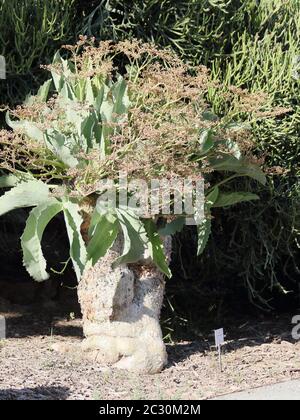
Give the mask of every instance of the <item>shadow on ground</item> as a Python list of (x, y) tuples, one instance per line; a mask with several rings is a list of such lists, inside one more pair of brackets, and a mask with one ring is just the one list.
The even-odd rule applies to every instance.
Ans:
[(0, 400), (65, 400), (69, 395), (69, 388), (57, 386), (58, 387), (38, 387), (32, 388), (14, 389), (0, 390)]
[(41, 315), (39, 320), (35, 314), (22, 313), (18, 313), (12, 316), (6, 317), (6, 339), (15, 338), (19, 339), (31, 337), (50, 336), (73, 337), (82, 337), (82, 327), (79, 319), (73, 320), (66, 317), (53, 317), (50, 315)]
[[(38, 305), (33, 312), (32, 306), (26, 307), (19, 305), (1, 304), (0, 298), (0, 315), (5, 316), (6, 322), (6, 338), (25, 339), (31, 337), (48, 337), (52, 336), (66, 338), (83, 338), (83, 333), (79, 313), (75, 313), (75, 320), (64, 306), (60, 304), (50, 310)], [(226, 344), (223, 350), (227, 353), (234, 352), (245, 347), (258, 347), (267, 343), (278, 343), (283, 342), (295, 343), (295, 341), (291, 336), (291, 315), (279, 316), (266, 316), (259, 319), (245, 320), (241, 319), (233, 323), (224, 324)], [(213, 325), (206, 325), (201, 328), (202, 333), (196, 337), (191, 334), (189, 339), (177, 337), (174, 343), (167, 345), (167, 349), (169, 356), (169, 360), (168, 367), (176, 366), (176, 364), (188, 359), (195, 354), (204, 355), (214, 350), (214, 340)]]

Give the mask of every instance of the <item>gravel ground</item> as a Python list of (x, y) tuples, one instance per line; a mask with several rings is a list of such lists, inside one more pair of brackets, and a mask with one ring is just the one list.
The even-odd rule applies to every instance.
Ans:
[(196, 341), (184, 341), (168, 345), (169, 364), (160, 375), (136, 375), (99, 366), (87, 361), (83, 361), (71, 356), (61, 355), (51, 350), (51, 345), (57, 342), (69, 341), (78, 342), (82, 339), (81, 320), (67, 317), (54, 317), (49, 314), (32, 314), (23, 310), (18, 312), (17, 307), (0, 309), (0, 315), (5, 316), (7, 324), (7, 339), (0, 341), (0, 400), (43, 400), (114, 399), (118, 400), (127, 399), (205, 399), (233, 392), (292, 379), (300, 378), (300, 342), (293, 342), (290, 335), (291, 325), (288, 317), (272, 321), (248, 322), (244, 325), (235, 325), (227, 328), (227, 343), (223, 349), (223, 372), (219, 372), (217, 355), (213, 346), (213, 336), (209, 334)]

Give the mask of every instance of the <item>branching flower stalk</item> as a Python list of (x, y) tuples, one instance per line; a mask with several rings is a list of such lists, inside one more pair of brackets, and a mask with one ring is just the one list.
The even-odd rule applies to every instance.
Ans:
[[(106, 179), (112, 180), (116, 189), (120, 193), (119, 175), (124, 172), (129, 180), (143, 179), (149, 186), (153, 179), (173, 181), (179, 179), (204, 180), (207, 193), (206, 217), (199, 226), (199, 251), (203, 249), (208, 239), (210, 227), (210, 210), (213, 206), (230, 205), (240, 201), (259, 198), (253, 194), (245, 192), (221, 192), (220, 187), (235, 177), (246, 176), (263, 183), (265, 179), (251, 154), (251, 137), (246, 128), (234, 125), (232, 120), (238, 105), (234, 103), (232, 115), (228, 114), (221, 120), (211, 113), (205, 99), (210, 87), (216, 89), (216, 82), (212, 82), (208, 71), (204, 66), (192, 67), (184, 63), (173, 53), (139, 41), (100, 42), (82, 36), (75, 46), (67, 45), (63, 47), (70, 54), (67, 61), (57, 53), (52, 65), (46, 67), (53, 77), (43, 85), (36, 96), (28, 98), (25, 104), (7, 113), (7, 122), (14, 132), (2, 130), (0, 134), (0, 155), (1, 169), (5, 174), (1, 185), (14, 183), (15, 187), (0, 198), (0, 214), (17, 207), (34, 207), (22, 239), (25, 266), (37, 281), (48, 277), (40, 243), (39, 219), (45, 212), (47, 223), (58, 212), (64, 212), (70, 240), (70, 255), (79, 280), (85, 266), (90, 260), (94, 264), (112, 245), (120, 229), (130, 242), (124, 248), (138, 248), (136, 252), (124, 252), (122, 262), (133, 262), (139, 259), (143, 250), (153, 244), (145, 226), (146, 217), (135, 218), (136, 226), (122, 226), (117, 212), (102, 214), (95, 204), (98, 197), (106, 191), (98, 186)], [(264, 95), (259, 99), (248, 92), (240, 90), (240, 107), (245, 113), (264, 112)], [(170, 225), (168, 232), (173, 233), (171, 224), (177, 217), (161, 212), (167, 203), (161, 203), (157, 214), (149, 215), (157, 235), (164, 231), (155, 225), (158, 219), (164, 220), (164, 227)], [(93, 237), (105, 221), (115, 231), (98, 253), (94, 243), (100, 239)], [(89, 233), (85, 232), (86, 245), (81, 237), (82, 211), (87, 202), (93, 203), (89, 208)], [(160, 244), (157, 255), (152, 254), (154, 261), (163, 272), (170, 276)], [(34, 197), (28, 198), (24, 192), (29, 184), (38, 192), (41, 187), (46, 194), (42, 201)], [(34, 244), (25, 242), (27, 231), (37, 229)], [(23, 191), (24, 203), (18, 195)], [(126, 235), (133, 228), (134, 236)], [(171, 196), (169, 206), (175, 205)], [(179, 218), (191, 216), (183, 213)], [(142, 233), (135, 231), (143, 226)], [(129, 197), (135, 191), (128, 191)]]

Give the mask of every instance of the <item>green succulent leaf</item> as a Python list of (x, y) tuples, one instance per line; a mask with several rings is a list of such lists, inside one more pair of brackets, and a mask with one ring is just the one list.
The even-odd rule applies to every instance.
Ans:
[(206, 196), (205, 201), (206, 208), (208, 208), (210, 209), (217, 200), (219, 196), (220, 192), (218, 187), (216, 187)]
[(42, 84), (38, 91), (36, 96), (37, 96), (38, 99), (43, 102), (46, 102), (49, 94), (50, 88), (52, 84), (52, 79), (50, 79), (43, 83), (43, 86)]
[(52, 79), (49, 79), (42, 85), (40, 87), (36, 95), (37, 96), (31, 95), (31, 94), (27, 96), (24, 102), (25, 105), (32, 105), (35, 101), (36, 98), (38, 98), (40, 102), (46, 102), (49, 94), (50, 88), (52, 84)]
[(53, 63), (54, 65), (58, 65), (58, 63), (61, 67), (60, 72), (53, 70), (52, 69), (51, 74), (55, 87), (55, 89), (59, 92), (61, 92), (64, 88), (64, 84), (66, 80), (67, 79), (72, 75), (72, 71), (71, 62), (62, 58), (59, 52), (60, 51), (57, 51), (54, 56)]
[(99, 87), (97, 96), (95, 97), (94, 104), (94, 108), (96, 109), (97, 113), (100, 113), (101, 106), (105, 98), (106, 100), (107, 96), (107, 95), (109, 91), (109, 87), (105, 84), (104, 84), (100, 87)]
[(228, 129), (235, 131), (246, 130), (251, 131), (251, 124), (244, 122), (236, 122), (232, 123), (226, 124), (225, 128)]
[(230, 151), (231, 153), (235, 158), (240, 159), (242, 158), (242, 154), (240, 148), (236, 142), (231, 140), (232, 139), (228, 139), (223, 142), (226, 148), (227, 147)]
[(30, 275), (37, 281), (43, 281), (48, 279), (49, 275), (46, 270), (46, 261), (43, 255), (41, 244), (43, 234), (46, 227), (53, 218), (55, 216), (62, 210), (62, 203), (55, 199), (51, 199), (39, 205), (32, 210), (27, 220), (24, 232), (21, 238), (21, 244), (23, 252), (23, 264)]
[(160, 237), (155, 224), (151, 219), (144, 220), (144, 224), (149, 241), (148, 249), (151, 257), (153, 261), (160, 270), (162, 272), (169, 278), (172, 276), (170, 269), (167, 262), (162, 241)]
[(89, 232), (90, 240), (87, 249), (88, 260), (91, 260), (93, 266), (100, 258), (102, 258), (106, 254), (113, 244), (116, 238), (119, 231), (119, 225), (117, 219), (113, 214), (109, 212), (100, 214), (95, 210), (91, 222), (91, 227)]
[(118, 221), (122, 230), (124, 239), (124, 247), (122, 255), (114, 261), (113, 266), (114, 267), (119, 264), (126, 263), (130, 263), (135, 262), (141, 259), (144, 255), (145, 251), (148, 247), (148, 240), (144, 224), (142, 222), (138, 216), (134, 212), (130, 210), (116, 209), (116, 213)]
[(84, 102), (85, 98), (86, 81), (85, 79), (81, 79), (79, 80), (78, 80), (76, 85), (74, 89), (75, 94), (78, 101), (83, 102)]
[(207, 196), (205, 201), (204, 210), (204, 219), (199, 221), (197, 225), (198, 239), (198, 243), (197, 254), (198, 256), (202, 254), (206, 246), (211, 233), (211, 209), (214, 204), (217, 200), (219, 195), (219, 188), (215, 187)]
[(206, 111), (202, 113), (202, 118), (207, 121), (214, 122), (218, 120), (218, 116), (213, 113), (209, 111)]
[(116, 115), (122, 116), (127, 115), (128, 109), (130, 105), (129, 98), (127, 92), (127, 85), (124, 78), (121, 76), (119, 76), (117, 82), (112, 85), (110, 89), (104, 90), (102, 94), (95, 99), (98, 107), (101, 100), (100, 111), (100, 115), (103, 125), (102, 124), (101, 141), (101, 155), (102, 157), (106, 156), (109, 151), (110, 142), (109, 137), (114, 130), (109, 124), (118, 120), (118, 116)]
[(213, 134), (212, 130), (208, 129), (205, 129), (201, 131), (199, 139), (201, 153), (204, 154), (206, 154), (214, 145)]
[(90, 78), (87, 78), (86, 81), (86, 94), (85, 98), (86, 102), (93, 106), (95, 99), (93, 91), (92, 82)]
[[(52, 69), (51, 74), (55, 87), (56, 90), (59, 91), (61, 87), (63, 82), (63, 78), (62, 77), (58, 72), (58, 71), (53, 70)], [(62, 58), (60, 55), (59, 51), (57, 51), (54, 56), (52, 65), (53, 64), (62, 64)]]
[(210, 164), (215, 170), (233, 172), (241, 176), (247, 176), (259, 182), (263, 185), (267, 184), (266, 183), (266, 177), (259, 167), (257, 165), (250, 163), (244, 159), (238, 159), (234, 156), (223, 153), (217, 158), (210, 158), (209, 161)]
[(68, 200), (63, 200), (63, 209), (65, 222), (70, 245), (70, 256), (72, 260), (74, 269), (79, 282), (83, 273), (87, 260), (87, 253), (85, 244), (81, 234), (81, 226), (83, 221), (80, 215), (80, 210), (79, 205)]
[(208, 215), (203, 222), (199, 225), (197, 226), (198, 238), (198, 243), (197, 254), (198, 256), (202, 254), (206, 246), (211, 233), (211, 220)]
[(233, 205), (238, 203), (250, 201), (259, 199), (259, 196), (255, 194), (247, 192), (235, 192), (229, 193), (221, 192), (212, 207), (225, 207)]
[(81, 135), (85, 138), (86, 146), (86, 150), (92, 149), (98, 147), (100, 143), (101, 139), (101, 128), (99, 128), (99, 123), (97, 115), (95, 111), (92, 112), (82, 121), (81, 126)]
[(71, 84), (66, 80), (64, 80), (62, 84), (61, 88), (59, 92), (64, 98), (71, 100), (76, 100), (76, 94)]
[(45, 140), (48, 147), (55, 155), (62, 162), (68, 167), (73, 168), (78, 165), (78, 159), (74, 156), (76, 148), (76, 144), (72, 140), (72, 138), (65, 135), (55, 130), (48, 130), (45, 134)]
[(21, 182), (14, 187), (10, 190), (0, 197), (0, 216), (8, 212), (18, 208), (33, 207), (38, 205), (48, 200), (49, 196), (49, 188), (46, 184), (41, 181), (35, 180)]
[(128, 110), (130, 106), (130, 102), (127, 91), (128, 90), (126, 81), (125, 80), (122, 76), (119, 76), (117, 82), (113, 84), (112, 88), (112, 92), (114, 99), (114, 103), (113, 112), (117, 114), (122, 115), (127, 114)]
[(8, 126), (14, 130), (17, 130), (23, 133), (32, 139), (37, 141), (42, 142), (44, 137), (42, 131), (33, 123), (29, 121), (24, 120), (19, 120), (15, 121), (11, 120), (10, 116), (8, 111), (6, 114), (6, 122)]
[(181, 232), (185, 224), (185, 218), (183, 217), (179, 217), (169, 223), (167, 223), (164, 227), (159, 229), (158, 232), (161, 236), (166, 236), (171, 235), (171, 236), (178, 232)]
[(110, 142), (109, 137), (110, 133), (111, 135), (112, 129), (108, 124), (112, 122), (113, 108), (113, 102), (109, 99), (105, 99), (102, 103), (101, 105), (100, 112), (101, 119), (103, 124), (102, 123), (101, 142), (101, 156), (104, 157), (108, 154)]
[(14, 175), (10, 174), (8, 175), (4, 175), (0, 176), (0, 188), (10, 188), (16, 186), (18, 182), (18, 178)]

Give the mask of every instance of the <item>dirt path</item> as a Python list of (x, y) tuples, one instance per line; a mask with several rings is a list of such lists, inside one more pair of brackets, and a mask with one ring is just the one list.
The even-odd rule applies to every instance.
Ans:
[(88, 362), (60, 355), (51, 350), (51, 345), (56, 342), (69, 341), (80, 341), (82, 332), (79, 319), (71, 320), (53, 318), (49, 315), (33, 315), (9, 311), (0, 313), (6, 317), (8, 338), (0, 342), (0, 400), (9, 399), (121, 399), (202, 399), (290, 379), (300, 378), (300, 342), (292, 342), (290, 335), (290, 325), (288, 320), (241, 325), (228, 330), (227, 338), (228, 342), (224, 350), (223, 362), (224, 371), (219, 373), (217, 356), (213, 348), (213, 338), (209, 335), (198, 341), (182, 342), (168, 346), (169, 364), (161, 374), (152, 376), (135, 375), (100, 367)]
[(234, 393), (219, 397), (216, 397), (215, 400), (296, 400), (300, 401), (300, 379), (297, 380), (287, 381), (252, 389), (250, 390)]

